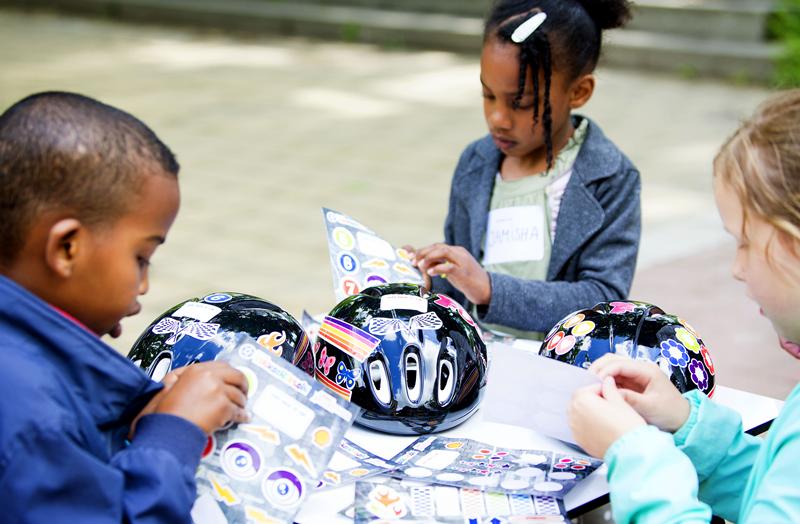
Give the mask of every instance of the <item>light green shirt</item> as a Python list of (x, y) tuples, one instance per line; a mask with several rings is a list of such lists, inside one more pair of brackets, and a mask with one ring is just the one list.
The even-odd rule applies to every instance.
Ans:
[[(552, 168), (546, 172), (533, 174), (516, 180), (508, 181), (503, 180), (499, 172), (496, 178), (489, 209), (490, 214), (488, 230), (484, 238), (484, 259), (481, 263), (488, 272), (508, 275), (527, 280), (546, 280), (556, 219), (554, 205), (548, 197), (548, 187), (562, 177), (570, 176), (572, 168), (585, 139), (589, 120), (583, 119), (564, 148), (559, 153)], [(519, 253), (520, 260), (507, 260), (497, 261), (491, 250), (498, 232), (493, 226), (493, 217), (497, 221), (499, 216), (523, 216), (507, 214), (513, 212), (513, 208), (526, 208), (526, 216), (541, 215), (541, 226), (516, 232), (517, 235), (524, 235), (536, 244), (535, 254), (532, 258)], [(520, 338), (543, 339), (543, 333), (518, 330), (495, 324), (485, 324), (486, 329)], [(501, 232), (507, 236), (516, 234), (510, 230), (504, 228)], [(531, 232), (537, 233), (529, 238)], [(557, 196), (559, 204), (561, 194)]]

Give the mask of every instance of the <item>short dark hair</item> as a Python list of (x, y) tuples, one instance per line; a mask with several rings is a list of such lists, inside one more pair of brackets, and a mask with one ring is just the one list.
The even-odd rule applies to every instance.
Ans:
[(484, 42), (494, 37), (502, 42), (512, 43), (511, 36), (517, 27), (538, 12), (543, 12), (548, 16), (543, 26), (522, 43), (518, 44), (520, 49), (520, 75), (517, 102), (521, 99), (525, 90), (527, 71), (531, 69), (534, 94), (534, 127), (539, 121), (539, 71), (543, 72), (545, 85), (543, 119), (548, 169), (553, 165), (553, 154), (551, 128), (550, 87), (553, 70), (563, 72), (570, 81), (594, 70), (600, 57), (602, 42), (602, 31), (622, 26), (631, 18), (631, 4), (629, 0), (497, 0), (487, 18), (484, 29)]
[(77, 218), (90, 225), (113, 220), (130, 210), (131, 195), (138, 191), (146, 174), (178, 175), (179, 166), (172, 152), (145, 124), (130, 114), (83, 95), (64, 92), (43, 92), (26, 97), (9, 108), (0, 117), (0, 263), (11, 263), (19, 253), (35, 217), (44, 210), (62, 209), (77, 213)]

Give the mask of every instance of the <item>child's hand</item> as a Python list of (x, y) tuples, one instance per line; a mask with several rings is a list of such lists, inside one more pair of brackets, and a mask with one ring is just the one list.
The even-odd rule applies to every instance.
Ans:
[(646, 425), (645, 421), (624, 399), (611, 378), (606, 378), (603, 383), (584, 387), (578, 390), (574, 395), (568, 411), (569, 423), (577, 443), (593, 457), (603, 458), (608, 448), (620, 437), (638, 427)]
[(664, 431), (674, 433), (686, 422), (691, 409), (689, 403), (680, 393), (656, 364), (648, 361), (635, 360), (615, 354), (607, 354), (593, 363), (588, 370), (604, 379), (610, 377), (614, 380), (624, 399), (649, 423)]
[[(401, 248), (405, 250), (411, 255), (411, 262), (413, 266), (418, 267), (416, 258), (417, 250), (413, 246), (405, 245)], [(425, 271), (421, 271), (422, 276), (424, 281), (423, 285), (427, 290), (431, 290), (432, 284), (431, 277)]]
[(473, 256), (465, 248), (458, 246), (453, 246), (441, 243), (437, 243), (420, 249), (415, 252), (414, 263), (423, 273), (432, 276), (440, 276), (449, 280), (454, 287), (463, 293), (470, 302), (477, 305), (488, 304), (491, 298), (491, 285), (489, 275)]
[(214, 361), (199, 363), (186, 367), (172, 387), (166, 391), (157, 406), (155, 412), (175, 415), (186, 419), (200, 427), (207, 435), (231, 422), (247, 422), (249, 418), (244, 408), (247, 400), (247, 380), (243, 374), (226, 363)]

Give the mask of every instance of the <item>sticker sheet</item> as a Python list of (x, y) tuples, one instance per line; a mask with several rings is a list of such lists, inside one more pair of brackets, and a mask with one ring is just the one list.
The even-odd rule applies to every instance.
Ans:
[(569, 523), (563, 501), (552, 496), (535, 496), (484, 491), (474, 488), (460, 488), (378, 477), (367, 481), (359, 481), (356, 485), (354, 524), (360, 524), (378, 521), (395, 521), (431, 524), (435, 523), (450, 524), (492, 524), (526, 522), (549, 523)]
[(493, 446), (467, 439), (426, 436), (418, 439), (392, 459), (400, 466), (391, 475), (423, 482), (428, 482), (514, 494), (524, 494), (562, 498), (581, 480), (590, 474), (602, 464), (600, 460), (575, 454), (566, 454), (552, 451), (508, 449)]
[(387, 473), (395, 469), (397, 465), (378, 456), (364, 449), (345, 438), (340, 443), (327, 468), (323, 473), (317, 489), (337, 487), (373, 476)]
[(194, 524), (227, 523), (290, 523), (310, 490), (315, 487), (343, 436), (357, 415), (358, 407), (342, 400), (286, 361), (268, 354), (251, 338), (244, 334), (226, 334), (219, 337), (224, 349), (217, 357), (243, 372), (249, 383), (247, 408), (252, 421), (217, 432), (210, 437), (197, 474), (199, 502), (193, 511)]
[(348, 216), (323, 207), (323, 213), (327, 231), (330, 259), (334, 282), (334, 288), (337, 302), (370, 286), (398, 282), (421, 284), (425, 281), (418, 269), (411, 265), (409, 252), (401, 248), (396, 248), (356, 220)]

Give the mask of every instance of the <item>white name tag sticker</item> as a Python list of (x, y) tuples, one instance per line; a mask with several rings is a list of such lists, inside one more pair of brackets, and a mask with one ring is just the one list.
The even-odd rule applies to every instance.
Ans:
[(492, 210), (489, 214), (483, 265), (542, 260), (544, 256), (545, 213), (543, 206), (521, 206)]

